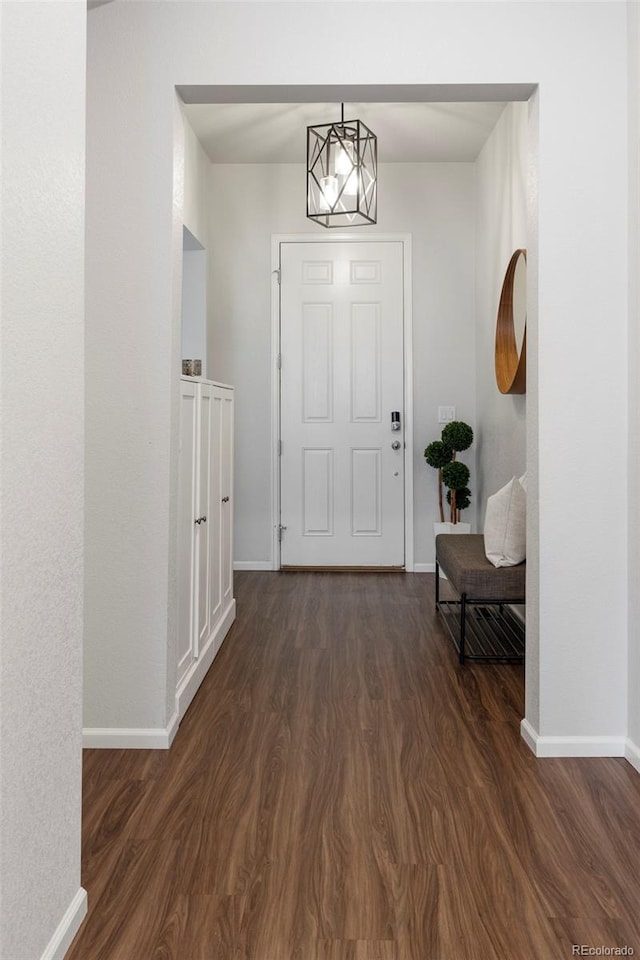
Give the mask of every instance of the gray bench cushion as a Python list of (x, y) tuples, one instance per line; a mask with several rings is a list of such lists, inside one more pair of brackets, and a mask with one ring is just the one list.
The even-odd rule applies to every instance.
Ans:
[(465, 534), (439, 534), (436, 538), (436, 560), (459, 594), (467, 593), (467, 598), (481, 600), (497, 599), (523, 602), (525, 597), (526, 561), (516, 566), (495, 568), (486, 558), (483, 535)]

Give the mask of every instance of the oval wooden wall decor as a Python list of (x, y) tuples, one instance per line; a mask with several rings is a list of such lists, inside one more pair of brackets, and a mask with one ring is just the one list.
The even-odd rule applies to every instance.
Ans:
[(514, 253), (507, 267), (498, 308), (495, 343), (495, 368), (497, 385), (502, 394), (524, 394), (526, 390), (526, 316), (521, 348), (518, 352), (514, 319), (514, 282), (519, 259), (523, 257), (526, 266), (526, 249), (518, 249)]

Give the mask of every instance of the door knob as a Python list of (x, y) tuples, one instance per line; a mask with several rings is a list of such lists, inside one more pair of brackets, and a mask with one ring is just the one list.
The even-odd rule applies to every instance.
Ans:
[(395, 451), (399, 450), (401, 447), (401, 442), (396, 439), (391, 442), (391, 448)]

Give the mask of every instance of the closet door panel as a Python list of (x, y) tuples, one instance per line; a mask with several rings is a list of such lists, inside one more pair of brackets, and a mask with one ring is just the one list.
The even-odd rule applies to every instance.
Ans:
[(233, 598), (233, 570), (232, 566), (233, 544), (233, 416), (234, 408), (232, 391), (224, 391), (224, 399), (222, 413), (221, 445), (220, 449), (222, 477), (221, 483), (221, 552), (222, 600), (223, 611), (227, 609)]
[(199, 387), (200, 393), (198, 433), (199, 456), (197, 492), (198, 502), (194, 526), (196, 542), (196, 601), (197, 621), (194, 639), (194, 657), (198, 656), (201, 649), (207, 641), (211, 629), (209, 615), (210, 599), (211, 536), (210, 531), (211, 517), (214, 506), (211, 501), (212, 446), (211, 440), (212, 404), (212, 389), (209, 385), (200, 383)]
[(176, 705), (179, 718), (183, 716), (212, 662), (234, 618), (232, 561), (233, 411), (233, 388), (207, 381), (182, 378), (180, 390), (180, 416), (178, 534), (178, 616)]
[(222, 430), (223, 398), (222, 391), (218, 388), (214, 388), (212, 392), (211, 443), (210, 497), (211, 503), (211, 523), (209, 532), (211, 540), (210, 549), (209, 612), (210, 628), (214, 629), (222, 614), (221, 563), (220, 551), (221, 531), (221, 485), (222, 479), (221, 456), (221, 438)]
[(180, 404), (180, 431), (178, 501), (178, 619), (177, 642), (177, 683), (183, 678), (193, 659), (193, 602), (194, 550), (195, 482), (197, 406), (196, 398), (197, 384), (181, 381)]

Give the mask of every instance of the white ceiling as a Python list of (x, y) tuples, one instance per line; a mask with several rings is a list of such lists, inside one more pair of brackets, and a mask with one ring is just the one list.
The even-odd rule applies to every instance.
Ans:
[[(504, 109), (505, 102), (451, 102), (345, 103), (345, 119), (358, 119), (364, 122), (378, 138), (378, 157), (380, 162), (455, 162), (475, 160)], [(186, 103), (185, 111), (191, 125), (213, 163), (304, 163), (306, 159), (306, 126), (329, 123), (340, 119), (340, 103)]]

